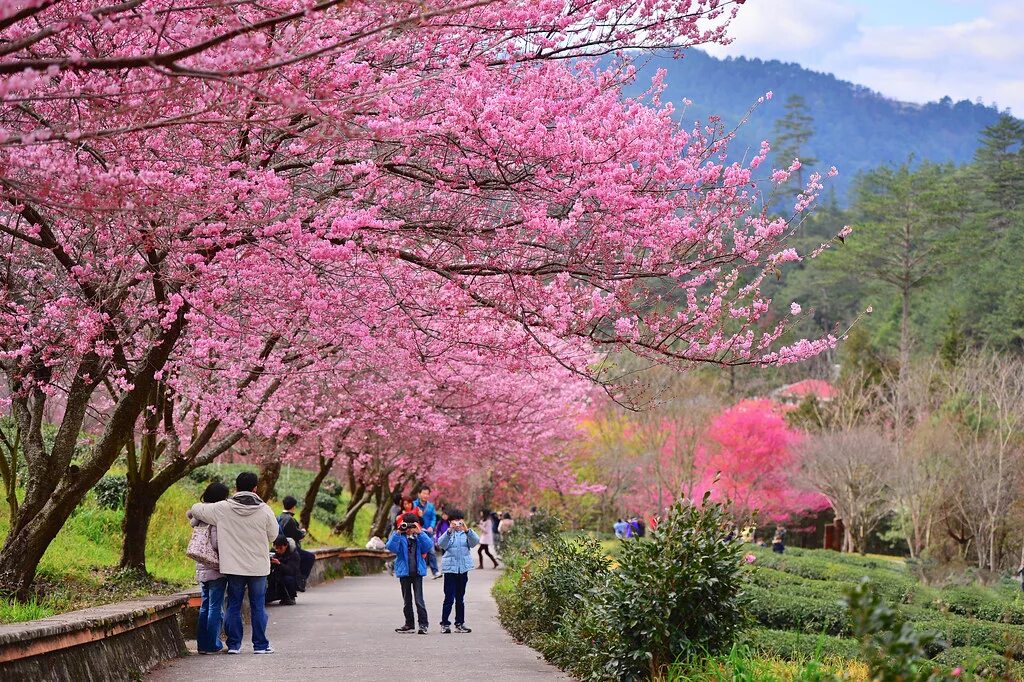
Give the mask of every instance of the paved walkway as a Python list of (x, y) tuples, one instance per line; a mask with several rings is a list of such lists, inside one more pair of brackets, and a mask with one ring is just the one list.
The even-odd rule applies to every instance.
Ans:
[(467, 596), (467, 623), (474, 631), (470, 634), (440, 635), (439, 621), (443, 595), (442, 580), (425, 580), (425, 597), (431, 622), (430, 635), (396, 634), (393, 629), (403, 622), (398, 580), (385, 574), (346, 578), (308, 589), (294, 606), (270, 606), (268, 633), (276, 654), (265, 656), (253, 655), (250, 641), (244, 643), (241, 655), (190, 656), (165, 663), (146, 678), (152, 682), (190, 681), (303, 682), (354, 680), (398, 682), (481, 682), (489, 680), (510, 680), (527, 682), (569, 679), (528, 647), (516, 644), (501, 627), (489, 588), (501, 572), (489, 569), (472, 571)]

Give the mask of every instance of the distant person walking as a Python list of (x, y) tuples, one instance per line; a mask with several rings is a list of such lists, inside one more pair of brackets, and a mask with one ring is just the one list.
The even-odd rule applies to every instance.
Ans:
[(405, 624), (395, 630), (400, 633), (408, 633), (414, 631), (417, 619), (419, 625), (418, 634), (428, 634), (429, 621), (423, 596), (423, 578), (428, 570), (423, 555), (433, 552), (433, 538), (422, 529), (420, 517), (413, 513), (408, 513), (399, 519), (399, 525), (389, 538), (385, 547), (396, 556), (394, 571), (400, 582), (404, 605)]
[(280, 534), (293, 540), (299, 561), (299, 574), (297, 578), (297, 590), (301, 592), (305, 591), (307, 579), (315, 563), (316, 557), (313, 553), (302, 549), (301, 543), (308, 531), (302, 527), (295, 515), (297, 500), (292, 496), (286, 496), (283, 500), (283, 510), (278, 519)]
[(444, 598), (440, 625), (442, 634), (451, 634), (451, 624), (450, 617), (453, 606), (455, 611), (454, 630), (459, 633), (468, 633), (472, 631), (465, 625), (465, 608), (464, 599), (468, 581), (468, 574), (473, 568), (471, 549), (480, 542), (479, 536), (466, 525), (464, 513), (454, 509), (451, 515), (451, 527), (438, 538), (438, 544), (444, 551), (442, 566), (444, 577)]
[[(436, 526), (437, 518), (435, 506), (430, 500), (432, 491), (429, 485), (422, 485), (416, 493), (415, 505), (422, 515), (423, 531), (429, 534), (432, 538), (436, 538)], [(439, 578), (440, 574), (437, 562), (437, 558), (432, 547), (431, 551), (426, 558), (429, 567), (432, 574), (435, 579)]]
[[(196, 577), (201, 589), (202, 600), (197, 619), (196, 631), (197, 649), (199, 654), (212, 654), (221, 652), (224, 647), (220, 636), (224, 618), (224, 601), (227, 583), (227, 578), (219, 570), (219, 563), (215, 565), (196, 561)], [(227, 499), (230, 490), (223, 483), (215, 482), (208, 485), (200, 498), (203, 503), (211, 504)], [(217, 551), (218, 545), (216, 527), (202, 522), (194, 517), (190, 521), (196, 533), (209, 532), (212, 548)]]
[(498, 565), (497, 560), (490, 551), (490, 547), (493, 543), (493, 534), (492, 525), (489, 513), (485, 511), (481, 511), (478, 525), (479, 531), (479, 545), (478, 550), (479, 564), (479, 568), (483, 570), (483, 557), (485, 553), (493, 563), (493, 567), (497, 569)]
[(266, 634), (267, 618), (265, 606), (267, 579), (271, 566), (268, 546), (278, 536), (279, 526), (273, 512), (255, 492), (258, 482), (257, 473), (243, 472), (236, 477), (236, 494), (229, 499), (210, 504), (200, 503), (189, 509), (188, 516), (217, 527), (218, 547), (220, 562), (219, 569), (227, 578), (227, 610), (225, 624), (229, 654), (240, 654), (243, 631), (241, 612), (243, 598), (248, 591), (254, 653), (261, 654), (274, 653)]

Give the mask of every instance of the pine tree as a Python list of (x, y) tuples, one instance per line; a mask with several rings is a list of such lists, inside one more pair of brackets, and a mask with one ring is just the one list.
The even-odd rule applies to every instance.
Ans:
[(797, 93), (787, 98), (785, 105), (786, 112), (784, 116), (776, 121), (774, 131), (774, 140), (777, 164), (782, 167), (788, 167), (794, 159), (799, 159), (802, 167), (796, 171), (796, 185), (794, 192), (799, 192), (804, 186), (804, 169), (812, 168), (819, 160), (811, 155), (808, 148), (809, 141), (814, 136), (813, 119), (809, 112), (805, 98)]

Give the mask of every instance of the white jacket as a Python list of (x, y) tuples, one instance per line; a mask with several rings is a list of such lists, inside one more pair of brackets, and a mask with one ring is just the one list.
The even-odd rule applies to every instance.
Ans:
[(272, 509), (253, 492), (239, 492), (227, 500), (210, 504), (196, 503), (188, 512), (190, 517), (216, 526), (220, 564), (219, 569), (222, 574), (245, 576), (267, 576), (270, 572), (269, 544), (279, 535), (279, 526)]

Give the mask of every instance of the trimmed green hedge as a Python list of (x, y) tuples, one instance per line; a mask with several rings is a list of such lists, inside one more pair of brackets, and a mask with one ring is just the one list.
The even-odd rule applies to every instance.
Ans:
[(789, 630), (808, 633), (826, 633), (832, 635), (843, 635), (849, 632), (846, 611), (840, 601), (841, 592), (836, 591), (832, 599), (810, 597), (806, 595), (793, 594), (782, 589), (767, 589), (757, 586), (749, 586), (744, 591), (750, 613), (761, 626), (778, 630)]
[(803, 633), (785, 630), (777, 630), (765, 628), (755, 628), (745, 632), (744, 642), (759, 653), (797, 662), (815, 661), (831, 657), (849, 659), (856, 659), (859, 655), (859, 643), (853, 639)]

